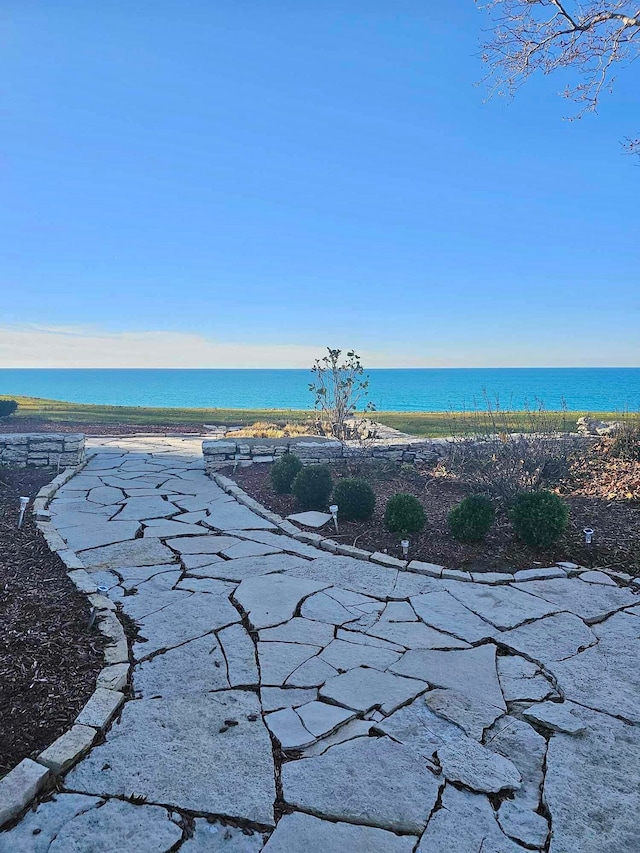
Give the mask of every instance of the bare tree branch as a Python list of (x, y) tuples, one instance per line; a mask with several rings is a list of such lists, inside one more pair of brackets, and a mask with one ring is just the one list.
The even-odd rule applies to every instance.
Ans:
[[(511, 94), (536, 73), (549, 74), (563, 71), (570, 79), (561, 95), (577, 104), (578, 109), (569, 119), (581, 118), (586, 112), (595, 112), (603, 92), (611, 91), (615, 79), (611, 70), (617, 65), (625, 66), (640, 56), (640, 7), (637, 0), (605, 0), (601, 2), (573, 0), (475, 0), (478, 6), (487, 12), (491, 21), (489, 36), (482, 46), (482, 58), (488, 69), (487, 78), (490, 94)], [(623, 143), (623, 152), (640, 156), (640, 139), (630, 138)]]
[(612, 0), (601, 2), (570, 0), (494, 0), (476, 0), (479, 6), (487, 12), (491, 20), (490, 34), (482, 47), (482, 57), (488, 68), (487, 78), (491, 84), (491, 93), (511, 94), (534, 73), (549, 74), (565, 70), (570, 79), (562, 95), (578, 104), (578, 112), (571, 118), (578, 118), (588, 111), (595, 111), (602, 93), (609, 90), (613, 82), (612, 69), (615, 65), (626, 65), (640, 55), (640, 7), (637, 0)]

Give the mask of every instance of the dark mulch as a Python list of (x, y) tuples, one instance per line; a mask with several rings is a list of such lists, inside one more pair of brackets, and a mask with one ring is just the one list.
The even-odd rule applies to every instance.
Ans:
[[(394, 556), (401, 557), (398, 537), (385, 531), (383, 516), (387, 499), (399, 491), (417, 496), (425, 509), (428, 521), (424, 532), (410, 536), (410, 558), (450, 567), (477, 571), (508, 570), (553, 565), (556, 561), (569, 560), (580, 564), (613, 568), (640, 576), (640, 502), (607, 500), (578, 494), (564, 494), (570, 509), (569, 527), (555, 547), (543, 550), (529, 548), (515, 537), (505, 511), (498, 505), (495, 525), (482, 543), (459, 543), (450, 535), (447, 524), (447, 513), (470, 491), (465, 485), (429, 469), (401, 470), (395, 465), (351, 465), (333, 464), (330, 469), (335, 480), (347, 476), (357, 476), (367, 480), (376, 493), (376, 508), (372, 519), (365, 522), (340, 522), (340, 533), (337, 537), (326, 528), (322, 531), (343, 542), (372, 551), (384, 551)], [(300, 510), (293, 496), (275, 494), (271, 488), (268, 465), (254, 465), (237, 471), (232, 475), (241, 487), (268, 508), (284, 516)], [(597, 544), (591, 553), (585, 548), (583, 530), (586, 526), (595, 528)]]
[(69, 421), (53, 421), (36, 418), (24, 418), (9, 418), (0, 420), (0, 433), (23, 433), (27, 432), (44, 433), (83, 433), (87, 435), (125, 435), (148, 434), (176, 435), (193, 434), (202, 435), (208, 432), (203, 424), (142, 424), (120, 423), (93, 423)]
[(102, 663), (103, 637), (94, 629), (89, 633), (87, 629), (90, 611), (86, 597), (78, 592), (66, 575), (66, 568), (60, 559), (49, 550), (44, 539), (39, 533), (28, 509), (21, 531), (16, 526), (20, 495), (34, 497), (41, 486), (50, 481), (55, 473), (38, 470), (0, 468), (0, 777), (25, 757), (33, 758), (69, 728), (95, 688), (95, 680)]

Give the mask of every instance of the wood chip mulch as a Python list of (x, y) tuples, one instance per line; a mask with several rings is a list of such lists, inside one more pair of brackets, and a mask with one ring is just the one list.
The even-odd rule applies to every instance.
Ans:
[(16, 527), (20, 495), (34, 497), (40, 487), (51, 480), (55, 472), (0, 468), (0, 777), (26, 757), (34, 758), (69, 728), (95, 688), (96, 677), (102, 666), (105, 641), (95, 628), (89, 633), (87, 626), (90, 614), (89, 603), (66, 576), (66, 566), (49, 549), (36, 527), (28, 509), (21, 530)]
[[(506, 513), (498, 503), (495, 523), (484, 541), (479, 543), (460, 543), (449, 534), (447, 514), (470, 491), (464, 484), (426, 467), (417, 466), (412, 472), (393, 465), (333, 464), (331, 470), (334, 481), (345, 476), (357, 476), (368, 481), (376, 494), (376, 506), (373, 519), (363, 522), (341, 522), (338, 536), (327, 526), (321, 532), (334, 539), (371, 551), (383, 551), (397, 557), (402, 556), (397, 536), (389, 534), (384, 525), (384, 511), (387, 499), (397, 492), (410, 493), (419, 498), (426, 512), (427, 524), (423, 532), (410, 536), (410, 558), (458, 569), (473, 571), (506, 571), (552, 565), (558, 561), (569, 561), (588, 566), (609, 568), (640, 576), (640, 500), (612, 500), (597, 494), (585, 494), (584, 485), (578, 481), (563, 485), (562, 493), (570, 508), (569, 527), (556, 545), (547, 549), (530, 549), (515, 537)], [(300, 510), (292, 495), (277, 495), (271, 488), (268, 465), (256, 464), (230, 474), (244, 490), (269, 509), (285, 517)], [(586, 526), (596, 530), (594, 547), (590, 550), (585, 547), (583, 530)]]

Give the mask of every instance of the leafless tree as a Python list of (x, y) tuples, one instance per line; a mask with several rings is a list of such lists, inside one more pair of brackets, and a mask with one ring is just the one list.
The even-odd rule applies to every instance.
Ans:
[[(511, 94), (533, 74), (565, 71), (569, 80), (562, 94), (577, 104), (577, 112), (569, 118), (580, 118), (587, 112), (596, 110), (602, 93), (611, 90), (614, 80), (614, 67), (627, 65), (640, 56), (640, 0), (586, 0), (476, 0), (477, 5), (489, 14), (491, 25), (488, 37), (482, 47), (482, 57), (488, 68), (491, 93)], [(640, 153), (640, 139), (627, 139), (625, 149), (631, 153)]]

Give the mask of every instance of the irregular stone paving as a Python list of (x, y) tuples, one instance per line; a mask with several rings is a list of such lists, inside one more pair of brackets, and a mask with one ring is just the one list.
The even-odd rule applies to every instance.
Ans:
[[(619, 587), (608, 575), (559, 567), (522, 573), (510, 584), (441, 579), (324, 552), (282, 534), (277, 527), (231, 497), (205, 476), (199, 439), (133, 437), (90, 441), (90, 462), (57, 493), (50, 507), (53, 525), (99, 587), (139, 628), (130, 648), (131, 688), (123, 705), (114, 700), (115, 720), (82, 761), (60, 778), (57, 790), (0, 837), (0, 853), (55, 853), (113, 850), (249, 853), (343, 853), (515, 853), (526, 849), (557, 853), (638, 852), (637, 816), (640, 805), (640, 602), (632, 589)], [(103, 674), (97, 701), (123, 688), (127, 666), (113, 649), (113, 666)], [(91, 726), (89, 705), (77, 727)]]

